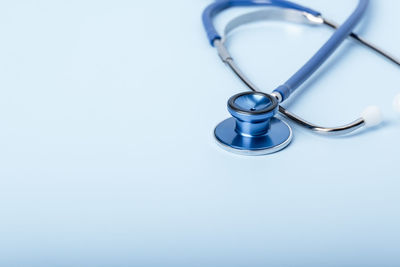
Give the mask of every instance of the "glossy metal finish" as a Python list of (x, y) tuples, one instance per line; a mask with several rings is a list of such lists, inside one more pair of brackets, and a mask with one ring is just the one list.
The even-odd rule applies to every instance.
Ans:
[(364, 120), (360, 118), (350, 124), (338, 127), (331, 127), (333, 128), (326, 127), (321, 127), (306, 121), (303, 119), (290, 112), (284, 108), (280, 106), (279, 109), (280, 113), (284, 115), (288, 118), (293, 122), (308, 129), (320, 134), (329, 135), (343, 135), (348, 134), (364, 126), (365, 124)]
[(234, 61), (232, 57), (226, 48), (222, 41), (218, 39), (214, 41), (214, 46), (215, 46), (222, 61), (227, 64), (230, 68), (243, 83), (245, 83), (246, 86), (253, 91), (257, 92), (260, 91), (247, 77), (241, 70)]
[(287, 124), (274, 117), (278, 111), (278, 101), (273, 96), (258, 92), (245, 92), (231, 97), (228, 102), (228, 109), (232, 116), (218, 125), (215, 130), (215, 137), (222, 147), (232, 152), (247, 155), (262, 155), (276, 152), (286, 147), (290, 142), (292, 138), (292, 130)]
[(256, 137), (249, 137), (238, 134), (235, 130), (236, 119), (232, 118), (229, 118), (218, 125), (215, 129), (214, 133), (218, 144), (226, 150), (237, 154), (254, 156), (271, 154), (282, 150), (290, 144), (293, 135), (290, 126), (284, 122), (276, 118), (271, 118), (271, 128), (269, 134), (267, 135)]
[[(303, 12), (288, 9), (276, 8), (269, 8), (271, 9), (266, 9), (248, 13), (238, 17), (232, 20), (226, 25), (223, 38), (227, 38), (228, 35), (236, 29), (246, 24), (265, 20), (269, 20), (282, 21), (295, 23), (308, 24), (312, 25), (324, 23), (323, 22), (322, 18)], [(225, 39), (221, 40), (224, 44)]]
[[(319, 16), (315, 16), (304, 12), (292, 11), (283, 10), (279, 12), (270, 10), (264, 10), (262, 11), (247, 14), (235, 19), (229, 24), (225, 30), (226, 35), (220, 40), (215, 40), (214, 45), (217, 49), (220, 57), (224, 63), (226, 63), (235, 74), (239, 78), (244, 82), (249, 89), (255, 92), (260, 92), (259, 88), (251, 82), (236, 64), (226, 47), (224, 43), (226, 42), (229, 34), (242, 25), (263, 19), (280, 19), (285, 20), (290, 17), (289, 21), (296, 22), (300, 22), (308, 24), (313, 24), (326, 25), (332, 28), (336, 29), (338, 26)], [(290, 120), (301, 126), (320, 134), (337, 135), (342, 135), (350, 133), (364, 126), (365, 124), (364, 120), (360, 118), (346, 125), (337, 127), (322, 127), (309, 122), (299, 117), (287, 110), (283, 107), (279, 105), (279, 112)], [(357, 41), (361, 44), (373, 50), (394, 63), (400, 66), (400, 61), (381, 49), (363, 39), (354, 33), (349, 36)], [(282, 100), (282, 96), (275, 92), (273, 94), (280, 103)], [(306, 22), (305, 18), (311, 22)], [(257, 16), (251, 16), (255, 13)], [(290, 15), (286, 13), (290, 11)]]
[[(396, 58), (387, 52), (371, 43), (367, 41), (363, 38), (354, 33), (352, 33), (351, 32), (350, 37), (357, 41), (361, 44), (371, 49), (379, 54), (384, 57), (391, 61), (395, 64), (399, 66), (400, 66), (400, 60)], [(328, 19), (323, 19), (323, 23), (331, 28), (336, 29), (338, 28), (338, 25), (332, 22), (327, 20)]]

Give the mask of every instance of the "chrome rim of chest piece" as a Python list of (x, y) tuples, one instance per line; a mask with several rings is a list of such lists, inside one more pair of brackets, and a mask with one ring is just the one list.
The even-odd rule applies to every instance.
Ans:
[(274, 117), (278, 111), (278, 100), (273, 96), (259, 92), (246, 92), (235, 95), (228, 100), (228, 110), (233, 117), (225, 120), (216, 126), (214, 133), (216, 140), (221, 147), (231, 152), (243, 155), (264, 155), (274, 153), (283, 149), (290, 144), (293, 135), (292, 130), (289, 125), (278, 118)]

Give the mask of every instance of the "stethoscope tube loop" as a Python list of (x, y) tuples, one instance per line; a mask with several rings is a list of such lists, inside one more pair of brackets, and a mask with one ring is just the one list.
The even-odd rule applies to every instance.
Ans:
[[(265, 9), (258, 11), (250, 12), (235, 18), (228, 23), (225, 28), (224, 33), (225, 34), (221, 40), (215, 40), (214, 45), (217, 49), (219, 55), (223, 62), (227, 64), (230, 68), (252, 91), (256, 92), (260, 91), (246, 76), (235, 63), (233, 59), (225, 45), (228, 40), (229, 35), (235, 30), (241, 26), (250, 23), (262, 20), (281, 20), (311, 25), (325, 25), (336, 30), (339, 26), (334, 23), (320, 16), (318, 17), (302, 12), (281, 9)], [(330, 135), (341, 135), (350, 133), (364, 126), (369, 126), (365, 123), (364, 118), (360, 118), (348, 124), (337, 127), (324, 127), (316, 125), (305, 120), (294, 114), (281, 106), (279, 108), (280, 113), (297, 124), (319, 134)], [(390, 54), (362, 38), (355, 33), (351, 33), (350, 37), (361, 44), (391, 61), (398, 66), (400, 66), (400, 61)], [(270, 94), (277, 98), (279, 103), (282, 102), (282, 97), (280, 93), (276, 91)]]
[[(294, 114), (283, 107), (279, 106), (278, 112), (283, 115), (293, 122), (314, 132), (319, 134), (326, 135), (341, 135), (348, 134), (360, 128), (365, 125), (364, 120), (360, 118), (351, 123), (342, 126), (334, 127), (327, 127), (319, 126), (315, 124), (309, 122)], [(232, 58), (227, 50), (223, 44), (218, 40), (215, 42), (215, 46), (225, 53), (227, 53), (227, 59), (224, 61), (239, 78), (254, 92), (261, 92), (244, 74), (234, 62)], [(280, 103), (282, 98), (280, 94), (276, 92), (272, 92), (271, 96), (275, 97), (278, 103)]]
[[(369, 0), (359, 0), (357, 7), (350, 17), (346, 20), (344, 24), (339, 27), (331, 37), (306, 64), (284, 83), (276, 88), (273, 92), (280, 93), (283, 102), (314, 73), (333, 53), (340, 45), (352, 32), (352, 31), (361, 19), (368, 5)], [(203, 23), (210, 43), (214, 46), (216, 41), (221, 39), (221, 37), (217, 31), (214, 24), (213, 19), (217, 14), (228, 8), (236, 6), (273, 6), (288, 9), (296, 10), (307, 13), (313, 16), (320, 17), (320, 13), (311, 9), (288, 1), (280, 0), (224, 0), (215, 2), (207, 7), (203, 13)]]
[[(224, 148), (237, 153), (248, 155), (261, 155), (278, 151), (287, 146), (292, 138), (292, 131), (289, 125), (274, 116), (278, 112), (293, 122), (317, 133), (331, 135), (338, 135), (347, 134), (362, 127), (374, 127), (382, 121), (380, 110), (377, 106), (370, 106), (363, 111), (360, 118), (348, 124), (337, 127), (323, 127), (310, 123), (287, 110), (278, 104), (284, 101), (320, 67), (333, 53), (348, 36), (390, 60), (400, 66), (400, 61), (381, 49), (373, 45), (352, 32), (353, 29), (361, 19), (370, 0), (359, 0), (357, 7), (343, 25), (338, 26), (324, 19), (319, 12), (285, 1), (272, 0), (246, 1), (232, 1), (218, 1), (210, 5), (203, 14), (203, 22), (210, 42), (216, 48), (221, 59), (246, 85), (252, 92), (241, 93), (230, 98), (228, 102), (228, 111), (233, 115), (216, 126), (214, 134), (219, 144)], [(238, 27), (244, 24), (266, 19), (273, 20), (281, 20), (314, 25), (326, 25), (337, 30), (330, 38), (307, 63), (283, 84), (277, 87), (270, 95), (262, 93), (241, 70), (234, 61), (225, 44), (230, 33)], [(239, 16), (228, 23), (226, 27), (222, 38), (215, 29), (213, 22), (213, 17), (223, 10), (233, 6), (267, 6), (284, 7), (280, 9), (264, 9)], [(395, 107), (400, 106), (399, 101), (395, 101)], [(266, 106), (266, 98), (270, 101)], [(259, 110), (260, 106), (265, 109)]]
[(205, 29), (208, 39), (211, 45), (214, 46), (214, 41), (222, 38), (216, 29), (214, 23), (214, 17), (221, 12), (229, 8), (234, 7), (241, 7), (264, 6), (273, 6), (290, 9), (306, 12), (315, 16), (319, 16), (320, 13), (311, 9), (288, 1), (282, 0), (220, 0), (222, 1), (217, 1), (208, 6), (204, 11), (202, 17), (203, 25)]

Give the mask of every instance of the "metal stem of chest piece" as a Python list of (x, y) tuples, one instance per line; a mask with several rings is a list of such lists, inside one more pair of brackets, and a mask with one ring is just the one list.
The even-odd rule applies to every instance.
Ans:
[[(302, 12), (267, 10), (250, 13), (239, 17), (230, 22), (225, 29), (225, 35), (222, 40), (218, 39), (214, 41), (214, 44), (222, 61), (227, 64), (234, 73), (249, 89), (255, 92), (261, 92), (256, 85), (251, 82), (234, 61), (225, 44), (226, 39), (229, 33), (241, 25), (261, 20), (270, 19), (278, 19), (286, 21), (298, 22), (315, 25), (325, 25), (333, 29), (337, 29), (338, 25), (320, 16), (316, 16)], [(346, 125), (335, 127), (324, 127), (316, 125), (305, 120), (294, 114), (283, 107), (279, 105), (279, 112), (290, 120), (299, 125), (320, 134), (335, 135), (342, 135), (350, 133), (360, 128), (365, 125), (364, 119), (360, 118)], [(400, 67), (400, 61), (388, 53), (355, 34), (351, 32), (350, 37), (366, 47), (373, 50), (380, 55), (386, 58)], [(281, 103), (283, 97), (276, 93), (272, 93)]]

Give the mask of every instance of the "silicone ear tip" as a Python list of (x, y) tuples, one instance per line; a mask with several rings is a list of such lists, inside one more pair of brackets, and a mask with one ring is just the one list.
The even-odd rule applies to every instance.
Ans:
[(393, 103), (393, 107), (396, 112), (400, 113), (400, 94), (398, 94), (394, 99)]
[(378, 125), (383, 122), (382, 121), (383, 119), (381, 111), (378, 106), (369, 106), (363, 111), (361, 117), (363, 118), (366, 127), (373, 127)]

